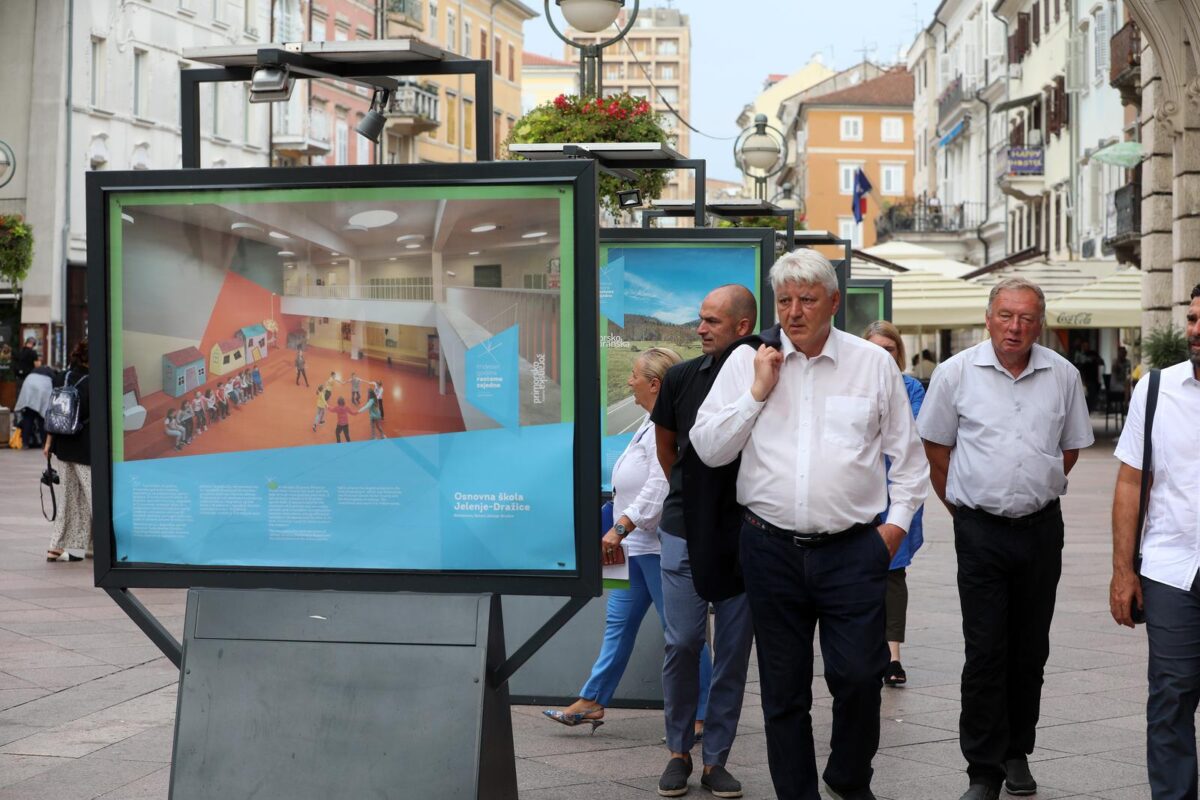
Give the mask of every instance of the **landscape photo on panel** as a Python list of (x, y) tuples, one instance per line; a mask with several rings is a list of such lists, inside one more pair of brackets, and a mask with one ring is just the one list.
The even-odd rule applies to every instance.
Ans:
[(627, 380), (639, 355), (653, 346), (672, 348), (685, 361), (703, 354), (697, 332), (700, 303), (711, 290), (725, 284), (742, 284), (758, 296), (761, 251), (757, 243), (634, 242), (606, 245), (601, 248), (600, 279), (603, 461), (601, 477), (608, 489), (612, 467), (648, 413), (636, 404)]
[[(204, 190), (116, 195), (110, 213), (114, 517), (119, 557), (137, 562), (416, 569), (571, 569), (574, 561), (571, 528), (573, 415), (571, 342), (572, 204), (569, 187), (480, 186), (377, 189)], [(516, 521), (546, 530), (521, 542), (506, 532)], [(511, 454), (525, 450), (541, 457), (514, 461)]]

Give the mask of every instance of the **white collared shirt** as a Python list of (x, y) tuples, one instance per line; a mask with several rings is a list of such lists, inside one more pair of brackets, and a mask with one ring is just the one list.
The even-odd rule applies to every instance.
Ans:
[[(774, 526), (803, 533), (838, 532), (873, 519), (879, 509), (888, 508), (887, 521), (906, 530), (928, 492), (928, 464), (918, 437), (905, 385), (894, 360), (880, 347), (833, 328), (820, 354), (811, 359), (797, 351), (786, 335), (782, 336), (783, 359), (777, 384), (763, 403), (755, 401), (749, 390), (754, 380), (755, 349), (745, 344), (730, 354), (698, 414), (690, 441), (700, 458), (710, 466), (721, 466), (742, 455), (737, 484), (738, 502)], [(892, 459), (890, 507), (883, 457), (886, 453)]]
[(953, 448), (946, 485), (946, 502), (1009, 517), (1021, 517), (1037, 511), (1067, 492), (1067, 480), (1063, 466), (1063, 451), (1088, 447), (1095, 441), (1079, 372), (1071, 363), (1050, 349), (1034, 344), (1026, 369), (1016, 379), (999, 363), (990, 339), (954, 355), (935, 370), (917, 423), (922, 439)]
[[(1143, 541), (1141, 574), (1150, 579), (1184, 590), (1190, 589), (1200, 568), (1200, 381), (1196, 380), (1191, 363), (1187, 361), (1162, 370), (1152, 436), (1152, 470), (1154, 475), (1148, 504)], [(1149, 380), (1146, 374), (1134, 387), (1124, 428), (1115, 451), (1116, 458), (1135, 469), (1142, 469), (1145, 413)]]
[(633, 439), (614, 464), (612, 473), (614, 521), (624, 515), (637, 526), (624, 540), (629, 557), (660, 553), (660, 547), (657, 531), (668, 490), (668, 483), (657, 456), (655, 427), (647, 415), (635, 434)]

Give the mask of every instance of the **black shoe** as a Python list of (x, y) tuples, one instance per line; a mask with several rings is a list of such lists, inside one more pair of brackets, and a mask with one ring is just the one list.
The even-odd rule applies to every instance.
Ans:
[(826, 782), (826, 786), (831, 797), (835, 800), (876, 800), (875, 796), (868, 786), (855, 789), (848, 789), (846, 790), (838, 789)]
[(701, 785), (709, 791), (713, 796), (721, 798), (737, 798), (742, 796), (742, 786), (723, 766), (717, 765), (712, 767), (710, 771), (701, 774)]
[(660, 779), (657, 791), (660, 796), (669, 797), (682, 796), (688, 792), (688, 779), (692, 771), (692, 763), (690, 759), (672, 758), (669, 762)]
[(1004, 783), (1006, 791), (1011, 795), (1022, 796), (1035, 794), (1037, 790), (1037, 784), (1032, 776), (1026, 758), (1018, 758), (1005, 761), (1006, 779)]
[(998, 800), (999, 796), (999, 789), (988, 784), (974, 783), (969, 786), (967, 791), (961, 796), (960, 800)]
[(899, 686), (905, 684), (907, 680), (906, 672), (899, 661), (891, 661), (886, 669), (883, 682), (889, 686)]

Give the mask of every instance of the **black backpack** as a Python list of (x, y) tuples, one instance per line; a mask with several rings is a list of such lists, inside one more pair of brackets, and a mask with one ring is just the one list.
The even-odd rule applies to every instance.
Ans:
[(45, 429), (47, 433), (55, 435), (76, 435), (83, 429), (84, 420), (80, 420), (81, 400), (79, 387), (88, 377), (86, 373), (74, 383), (70, 383), (71, 373), (68, 369), (63, 385), (52, 390), (50, 401), (45, 420)]

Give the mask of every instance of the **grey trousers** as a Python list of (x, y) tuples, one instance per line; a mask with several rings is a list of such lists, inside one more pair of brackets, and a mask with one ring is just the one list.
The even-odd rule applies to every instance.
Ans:
[(1200, 577), (1195, 581), (1189, 592), (1143, 577), (1142, 584), (1149, 646), (1147, 720), (1147, 760), (1151, 797), (1155, 800), (1196, 800), (1198, 791), (1195, 713), (1200, 702)]
[[(666, 627), (663, 681), (667, 746), (671, 752), (689, 753), (693, 745), (699, 683), (699, 656), (707, 635), (708, 603), (697, 595), (692, 580), (686, 540), (660, 529), (662, 584)], [(725, 765), (732, 746), (741, 712), (753, 631), (748, 601), (744, 594), (715, 604), (714, 641), (710, 643), (715, 658), (702, 744), (704, 765)]]

